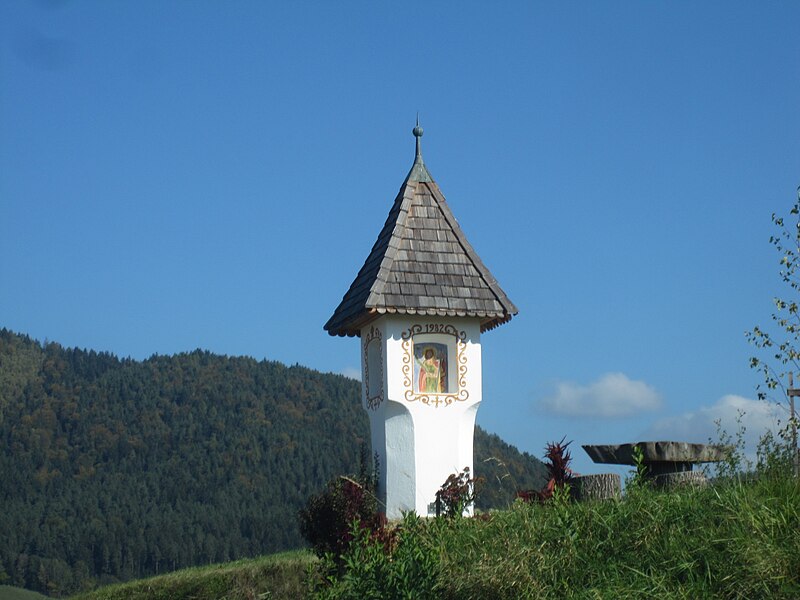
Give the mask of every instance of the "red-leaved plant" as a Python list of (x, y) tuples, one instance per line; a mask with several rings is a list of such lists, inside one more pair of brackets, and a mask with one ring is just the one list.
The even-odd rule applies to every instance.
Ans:
[(379, 467), (377, 454), (371, 466), (366, 446), (362, 444), (359, 475), (354, 478), (343, 476), (336, 477), (329, 481), (325, 489), (318, 494), (312, 495), (298, 513), (300, 530), (302, 534), (320, 557), (329, 553), (339, 558), (348, 548), (353, 538), (353, 529), (354, 522), (359, 529), (365, 529), (379, 536), (386, 535), (388, 540), (383, 540), (388, 547), (389, 543), (385, 516), (379, 509), (377, 498), (377, 487)]
[(451, 518), (462, 516), (468, 507), (474, 502), (478, 489), (483, 482), (483, 478), (470, 478), (470, 468), (466, 466), (460, 474), (451, 474), (436, 493), (436, 516), (444, 515)]
[(556, 488), (563, 488), (571, 483), (573, 472), (569, 465), (572, 459), (571, 455), (567, 448), (572, 442), (564, 443), (565, 437), (559, 442), (550, 442), (546, 444), (544, 458), (549, 477), (547, 484), (540, 490), (526, 490), (517, 492), (515, 496), (526, 502), (531, 502), (535, 501), (544, 502), (552, 498)]
[(360, 483), (348, 477), (341, 476), (331, 480), (322, 492), (311, 496), (306, 504), (299, 512), (299, 523), (301, 532), (319, 556), (329, 553), (339, 556), (345, 551), (352, 539), (351, 526), (356, 521), (361, 528), (375, 529), (380, 526), (379, 517), (376, 508), (376, 500), (372, 490), (367, 489)]

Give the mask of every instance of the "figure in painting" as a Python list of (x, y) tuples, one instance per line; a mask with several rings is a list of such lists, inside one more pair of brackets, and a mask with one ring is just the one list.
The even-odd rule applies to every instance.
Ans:
[(443, 393), (446, 388), (446, 362), (444, 358), (440, 358), (436, 350), (432, 345), (427, 345), (422, 351), (422, 356), (417, 358), (419, 365), (418, 388), (418, 393)]

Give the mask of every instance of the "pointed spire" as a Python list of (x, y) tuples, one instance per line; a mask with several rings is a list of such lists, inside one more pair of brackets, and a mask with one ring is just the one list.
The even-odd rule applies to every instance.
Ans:
[(417, 112), (416, 122), (416, 126), (413, 128), (412, 132), (416, 139), (416, 149), (415, 162), (418, 161), (422, 162), (421, 145), (421, 138), (423, 134), (423, 130), (419, 123), (419, 113)]
[(416, 144), (415, 159), (412, 168), (405, 181), (429, 182), (433, 181), (432, 177), (425, 166), (422, 156), (421, 147), (421, 138), (423, 134), (423, 129), (419, 123), (419, 115), (417, 112), (416, 126), (411, 130), (416, 140)]

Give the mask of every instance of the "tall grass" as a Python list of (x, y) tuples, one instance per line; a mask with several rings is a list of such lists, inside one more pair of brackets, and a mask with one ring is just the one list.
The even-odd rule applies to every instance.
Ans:
[[(517, 503), (511, 510), (492, 513), (486, 518), (423, 521), (412, 519), (405, 523), (397, 545), (411, 544), (417, 554), (409, 559), (402, 554), (381, 558), (379, 553), (366, 551), (367, 539), (362, 540), (359, 563), (348, 562), (348, 571), (340, 575), (329, 573), (327, 582), (318, 584), (316, 594), (318, 598), (395, 597), (468, 599), (571, 598), (800, 598), (800, 483), (789, 477), (764, 476), (747, 481), (734, 477), (704, 489), (690, 488), (670, 493), (633, 488), (622, 501), (570, 504), (564, 495), (545, 505)], [(391, 578), (403, 582), (392, 570), (406, 570), (421, 563), (429, 565), (429, 586), (423, 590), (380, 589)]]

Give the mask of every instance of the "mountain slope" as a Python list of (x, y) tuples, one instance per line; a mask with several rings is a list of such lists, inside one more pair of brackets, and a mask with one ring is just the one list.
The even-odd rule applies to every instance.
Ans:
[[(333, 475), (356, 471), (361, 445), (369, 440), (367, 416), (359, 405), (360, 383), (342, 376), (243, 357), (220, 356), (201, 351), (135, 361), (92, 351), (66, 349), (54, 343), (42, 344), (6, 330), (0, 330), (0, 530), (0, 580), (5, 570), (13, 584), (57, 595), (103, 582), (128, 579), (190, 565), (231, 560), (304, 545), (295, 522), (298, 508)], [(542, 464), (481, 430), (476, 433), (476, 470), (489, 480), (481, 506), (508, 504), (514, 488), (540, 486)]]

